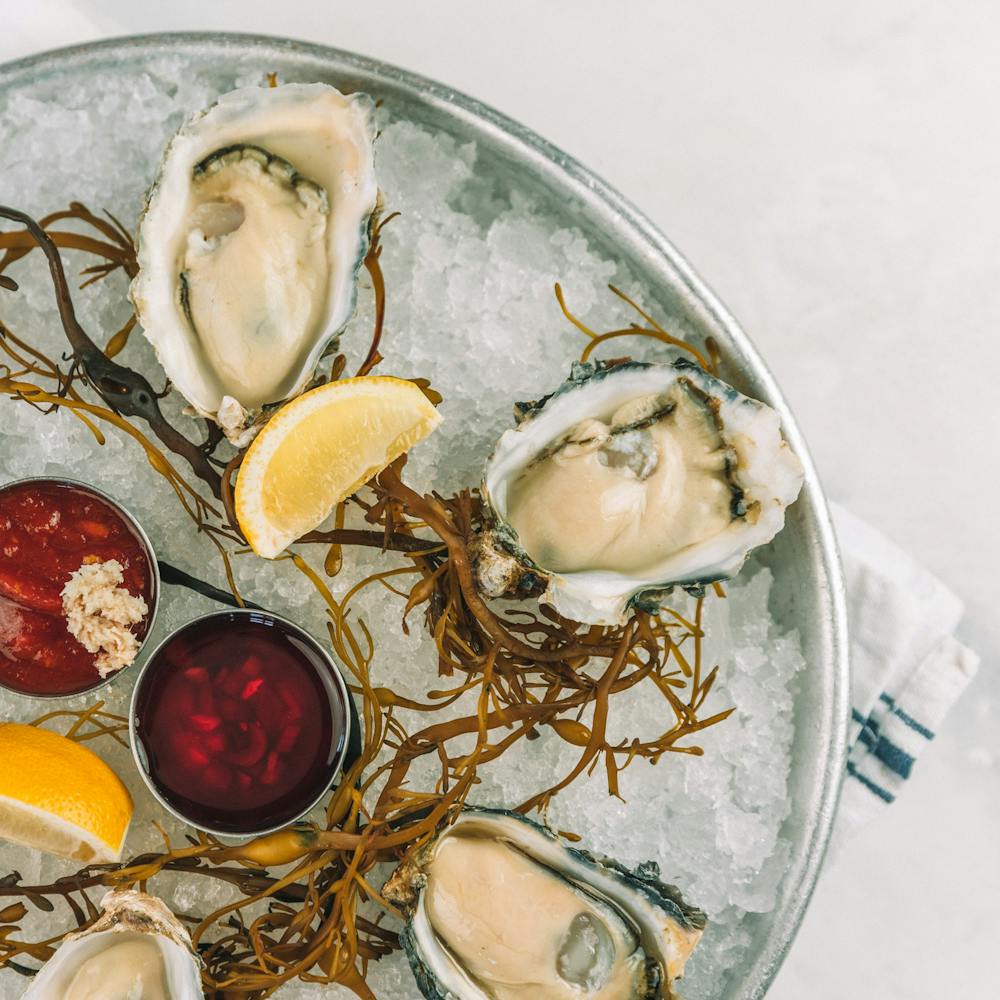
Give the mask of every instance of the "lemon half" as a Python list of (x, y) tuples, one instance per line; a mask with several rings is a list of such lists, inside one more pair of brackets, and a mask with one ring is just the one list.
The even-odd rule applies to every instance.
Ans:
[(337, 505), (438, 426), (442, 417), (415, 383), (391, 377), (367, 376), (335, 381), (307, 392), (282, 408), (262, 429), (250, 447), (239, 470), (235, 494), (235, 509), (241, 530), (256, 554), (272, 559), (297, 538), (321, 524)]

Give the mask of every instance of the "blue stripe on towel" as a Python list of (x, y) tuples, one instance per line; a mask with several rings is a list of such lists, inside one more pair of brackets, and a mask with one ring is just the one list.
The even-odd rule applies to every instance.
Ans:
[(883, 692), (879, 697), (903, 723), (928, 740), (934, 739), (934, 734), (931, 730), (924, 726), (903, 710), (897, 707), (893, 699), (887, 694)]
[(908, 779), (910, 775), (914, 761), (913, 757), (884, 738), (880, 738), (873, 751), (875, 757), (903, 779)]
[(862, 726), (855, 739), (881, 762), (901, 778), (906, 779), (910, 776), (915, 758), (881, 734), (878, 721), (871, 718), (867, 719), (856, 709), (852, 708), (852, 718)]
[(870, 721), (858, 732), (857, 741), (870, 750), (874, 749), (878, 741), (874, 726)]
[(870, 749), (874, 746), (877, 741), (878, 735), (878, 722), (871, 718), (866, 718), (856, 709), (852, 707), (852, 719), (862, 727), (857, 736), (857, 740)]
[(847, 773), (856, 779), (870, 791), (888, 804), (890, 804), (896, 799), (894, 795), (874, 782), (858, 771), (853, 762), (849, 761), (847, 765)]

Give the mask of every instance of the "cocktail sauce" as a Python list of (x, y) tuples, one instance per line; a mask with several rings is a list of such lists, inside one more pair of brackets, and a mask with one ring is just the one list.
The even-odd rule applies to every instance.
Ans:
[(104, 683), (95, 665), (96, 654), (88, 652), (68, 630), (60, 593), (72, 574), (86, 561), (117, 560), (123, 568), (124, 586), (131, 594), (143, 596), (151, 612), (133, 629), (141, 641), (148, 630), (155, 601), (155, 577), (147, 547), (130, 521), (106, 499), (86, 487), (55, 480), (31, 480), (0, 487), (0, 684), (22, 693), (37, 695), (72, 695)]

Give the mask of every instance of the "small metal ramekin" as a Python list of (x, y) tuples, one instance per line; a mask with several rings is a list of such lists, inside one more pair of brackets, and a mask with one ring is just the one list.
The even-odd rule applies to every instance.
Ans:
[(138, 661), (147, 641), (153, 632), (161, 594), (161, 582), (158, 563), (151, 541), (137, 518), (117, 500), (93, 485), (66, 477), (46, 476), (37, 476), (18, 479), (0, 485), (0, 495), (10, 489), (27, 484), (53, 484), (83, 491), (107, 503), (134, 531), (140, 542), (149, 565), (151, 588), (150, 606), (147, 613), (147, 624), (135, 658), (132, 663), (110, 674), (90, 687), (68, 693), (38, 694), (22, 691), (4, 684), (0, 680), (0, 688), (28, 698), (50, 701), (92, 693), (110, 684), (127, 671)]
[[(248, 609), (226, 609), (209, 613), (193, 618), (165, 636), (146, 659), (136, 680), (129, 707), (129, 739), (135, 764), (150, 792), (165, 810), (176, 818), (196, 829), (218, 837), (241, 840), (268, 834), (284, 828), (300, 819), (323, 801), (341, 773), (351, 740), (353, 722), (351, 697), (339, 665), (331, 654), (308, 632), (292, 621), (271, 612)], [(238, 833), (220, 830), (197, 823), (170, 804), (156, 786), (149, 772), (148, 762), (137, 738), (136, 705), (145, 675), (154, 664), (162, 649), (180, 634), (198, 624), (216, 618), (247, 618), (278, 623), (306, 642), (327, 666), (341, 697), (344, 713), (342, 734), (335, 758), (329, 769), (329, 780), (310, 804), (298, 814), (275, 825)]]

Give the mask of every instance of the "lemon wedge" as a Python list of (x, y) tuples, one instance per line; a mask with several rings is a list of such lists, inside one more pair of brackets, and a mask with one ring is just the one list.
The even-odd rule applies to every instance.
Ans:
[(114, 772), (93, 752), (65, 737), (45, 729), (14, 723), (0, 723), (0, 837), (58, 856), (87, 863), (119, 862), (134, 806), (129, 792)]
[(235, 494), (235, 509), (240, 528), (255, 553), (273, 559), (294, 540), (321, 524), (337, 505), (438, 426), (442, 417), (415, 383), (391, 377), (364, 376), (336, 381), (309, 391), (283, 407), (266, 424), (250, 446), (239, 471)]

